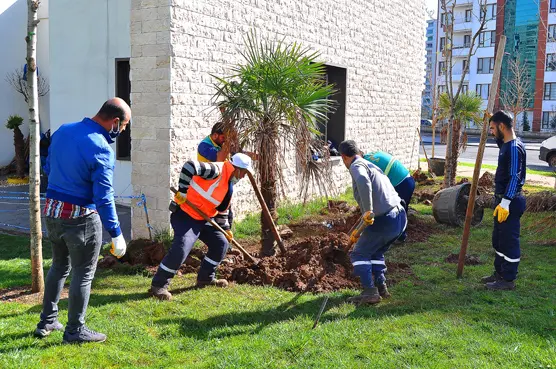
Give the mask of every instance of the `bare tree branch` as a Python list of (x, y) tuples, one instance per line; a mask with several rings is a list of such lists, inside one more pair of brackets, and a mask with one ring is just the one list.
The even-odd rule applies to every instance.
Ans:
[[(25, 78), (24, 67), (18, 68), (13, 71), (6, 74), (5, 80), (13, 87), (15, 91), (19, 93), (23, 96), (26, 103), (28, 103), (29, 99), (28, 84)], [(49, 92), (49, 84), (47, 79), (39, 75), (37, 80), (38, 96), (41, 97), (46, 96)]]

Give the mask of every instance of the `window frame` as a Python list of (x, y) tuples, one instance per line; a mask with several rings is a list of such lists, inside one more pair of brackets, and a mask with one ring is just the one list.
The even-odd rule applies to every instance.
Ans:
[[(114, 67), (115, 74), (114, 75), (114, 86), (115, 96), (122, 98), (126, 101), (131, 108), (131, 73), (130, 58), (115, 58)], [(120, 134), (117, 138), (115, 143), (116, 147), (116, 160), (125, 161), (131, 161), (132, 150), (131, 135), (131, 130), (132, 122), (130, 121), (125, 130), (123, 134)], [(128, 96), (122, 96), (122, 91), (119, 90), (119, 62), (127, 62), (129, 72), (128, 76), (129, 86)], [(130, 141), (127, 144), (129, 148), (129, 154), (127, 155), (122, 154), (122, 146), (125, 146), (121, 141), (125, 139)]]
[[(556, 53), (548, 53), (547, 52), (546, 57), (545, 71), (556, 71)], [(549, 66), (552, 65), (552, 66), (550, 69)], [(548, 60), (551, 59), (550, 61)]]

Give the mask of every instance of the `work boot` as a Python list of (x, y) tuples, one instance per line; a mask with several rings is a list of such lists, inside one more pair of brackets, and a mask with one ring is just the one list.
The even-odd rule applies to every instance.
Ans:
[(213, 286), (217, 287), (224, 288), (228, 287), (228, 281), (224, 279), (213, 279), (209, 281), (207, 281), (197, 280), (196, 288), (203, 288), (207, 286)]
[(354, 297), (348, 298), (347, 302), (356, 305), (373, 305), (378, 303), (381, 301), (381, 297), (376, 287), (372, 287), (364, 289), (360, 295)]
[(160, 300), (166, 300), (168, 301), (172, 299), (172, 295), (168, 290), (167, 288), (161, 287), (151, 286), (150, 290), (149, 291), (149, 295), (157, 298)]
[(391, 296), (387, 288), (386, 284), (381, 284), (383, 285), (377, 285), (377, 287), (379, 294), (382, 298), (387, 298), (391, 297)]
[(502, 279), (492, 282), (484, 284), (486, 288), (490, 290), (514, 290), (515, 288), (515, 282), (513, 281), (507, 281)]
[(483, 277), (481, 280), (481, 284), (482, 282), (483, 284), (495, 282), (499, 280), (503, 280), (502, 276), (495, 271), (492, 275)]
[(45, 323), (44, 321), (40, 321), (37, 325), (37, 327), (35, 331), (34, 332), (34, 336), (40, 338), (44, 338), (51, 334), (54, 331), (61, 331), (65, 328), (64, 327), (58, 320), (53, 321), (55, 322), (49, 323)]
[(93, 342), (100, 343), (106, 341), (106, 335), (92, 330), (86, 327), (87, 326), (82, 326), (77, 332), (73, 333), (64, 332), (63, 339), (63, 343), (84, 343)]

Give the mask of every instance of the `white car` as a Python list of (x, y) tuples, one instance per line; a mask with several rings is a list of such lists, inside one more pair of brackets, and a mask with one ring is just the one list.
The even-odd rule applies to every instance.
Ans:
[(546, 140), (541, 143), (539, 159), (548, 163), (552, 167), (556, 168), (556, 136), (552, 136)]

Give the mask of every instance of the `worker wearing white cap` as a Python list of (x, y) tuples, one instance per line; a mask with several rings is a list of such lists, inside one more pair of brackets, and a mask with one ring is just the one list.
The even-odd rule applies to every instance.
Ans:
[(225, 279), (215, 279), (215, 272), (217, 267), (223, 259), (229, 245), (229, 241), (233, 238), (231, 231), (227, 231), (225, 235), (211, 227), (205, 227), (205, 221), (201, 215), (186, 203), (186, 199), (207, 216), (212, 218), (220, 211), (227, 209), (230, 203), (233, 191), (233, 185), (249, 172), (253, 172), (251, 158), (243, 153), (233, 155), (230, 161), (210, 163), (205, 163), (197, 161), (189, 161), (184, 164), (179, 178), (179, 189), (174, 198), (175, 203), (180, 206), (171, 216), (171, 224), (174, 231), (174, 237), (171, 248), (161, 263), (153, 279), (149, 294), (163, 300), (171, 300), (171, 295), (168, 289), (169, 283), (187, 257), (197, 239), (202, 241), (210, 248), (202, 261), (197, 280), (197, 286), (202, 287), (210, 285), (221, 287), (227, 287), (228, 283)]

